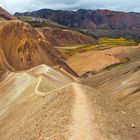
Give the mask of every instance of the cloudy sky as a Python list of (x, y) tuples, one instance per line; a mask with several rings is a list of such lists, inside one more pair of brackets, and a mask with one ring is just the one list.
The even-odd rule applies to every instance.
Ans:
[(1, 6), (13, 13), (17, 12), (21, 12), (38, 10), (43, 8), (56, 9), (70, 10), (85, 9), (107, 9), (121, 11), (129, 11), (140, 12), (140, 0), (0, 0), (0, 6)]

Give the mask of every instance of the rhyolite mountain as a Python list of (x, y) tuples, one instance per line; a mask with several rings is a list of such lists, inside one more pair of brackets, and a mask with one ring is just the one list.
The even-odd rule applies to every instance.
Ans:
[(42, 9), (37, 11), (31, 12), (19, 13), (15, 13), (15, 16), (28, 16), (39, 17), (43, 18), (50, 19), (60, 24), (64, 25), (68, 27), (76, 28), (89, 29), (102, 29), (125, 30), (129, 29), (134, 30), (140, 30), (140, 15), (139, 13), (129, 12), (128, 13), (122, 12), (118, 12), (107, 10), (87, 10), (81, 9), (76, 11), (72, 11), (54, 10), (46, 9)]
[(77, 76), (77, 74), (65, 63), (65, 59), (66, 59), (54, 46), (53, 48), (53, 44), (48, 41), (50, 40), (45, 39), (45, 33), (49, 31), (43, 30), (41, 30), (33, 28), (32, 26), (27, 23), (17, 20), (9, 20), (11, 21), (6, 21), (0, 22), (0, 71), (19, 71), (29, 69), (36, 66), (43, 64), (46, 64), (50, 66), (59, 65), (69, 73), (70, 73), (75, 76)]
[(0, 8), (0, 20), (16, 20), (17, 18), (4, 9), (1, 7)]

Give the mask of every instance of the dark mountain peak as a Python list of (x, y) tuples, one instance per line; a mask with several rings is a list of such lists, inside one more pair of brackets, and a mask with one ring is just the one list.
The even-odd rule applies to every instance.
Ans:
[(45, 9), (41, 9), (41, 10), (33, 12), (19, 13), (14, 14), (17, 16), (28, 16), (39, 17), (49, 19), (63, 25), (74, 28), (91, 29), (114, 29), (118, 30), (123, 29), (140, 30), (140, 14), (138, 13), (132, 13), (134, 12), (129, 13), (113, 11), (107, 9), (101, 10), (102, 9), (94, 10), (90, 10), (80, 9), (76, 11), (71, 11), (55, 10)]
[(85, 9), (78, 9), (77, 12), (81, 12), (86, 11), (86, 12), (90, 11), (94, 11), (95, 10)]

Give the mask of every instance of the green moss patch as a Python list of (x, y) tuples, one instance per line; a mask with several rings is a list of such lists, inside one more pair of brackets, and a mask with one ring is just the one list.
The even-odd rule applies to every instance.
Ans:
[(73, 55), (71, 54), (78, 52), (83, 52), (91, 50), (97, 48), (97, 46), (86, 44), (81, 44), (79, 45), (74, 45), (70, 46), (60, 47), (58, 49), (65, 54), (69, 55)]
[(134, 46), (138, 44), (134, 41), (130, 39), (126, 39), (122, 37), (120, 38), (109, 38), (105, 37), (107, 38), (101, 38), (98, 40), (99, 44), (104, 45), (113, 46), (111, 47), (116, 46)]

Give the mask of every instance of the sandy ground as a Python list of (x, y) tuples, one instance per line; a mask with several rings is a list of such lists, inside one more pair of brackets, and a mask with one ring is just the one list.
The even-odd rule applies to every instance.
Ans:
[[(91, 114), (91, 104), (89, 104), (88, 100), (85, 93), (82, 90), (79, 84), (74, 84), (73, 87), (75, 91), (76, 97), (73, 107), (72, 115), (73, 121), (70, 128), (71, 135), (70, 140), (84, 140), (103, 139), (103, 138), (98, 131), (96, 124), (95, 118), (93, 114)], [(93, 124), (95, 125), (92, 125)]]
[(130, 109), (134, 110), (138, 113), (140, 114), (140, 75), (140, 61), (136, 61), (125, 65), (114, 68), (112, 70), (108, 70), (104, 72), (102, 72), (96, 75), (92, 76), (89, 77), (84, 80), (83, 81), (82, 83), (95, 88), (113, 98), (118, 100), (119, 101), (124, 105)]
[(86, 86), (77, 83), (68, 76), (61, 73), (45, 65), (41, 65), (30, 70), (21, 72), (7, 74), (9, 77), (6, 76), (0, 83), (0, 140), (10, 140), (8, 139), (16, 140), (33, 140), (61, 140), (65, 139), (76, 140), (91, 140), (95, 139), (100, 140), (115, 140), (113, 139), (121, 140), (137, 140), (140, 136), (140, 118), (138, 114), (131, 110), (127, 109), (118, 102), (102, 93), (99, 92), (93, 88)]
[(138, 46), (128, 46), (126, 47), (116, 47), (109, 49), (103, 50), (99, 50), (101, 51), (95, 50), (86, 52), (78, 53), (73, 56), (69, 58), (67, 62), (69, 66), (75, 70), (79, 75), (81, 75), (89, 71), (94, 71), (102, 69), (110, 65), (121, 62), (121, 61), (126, 59), (128, 58), (132, 59), (136, 59), (140, 58), (139, 56), (140, 52), (140, 47)]
[(10, 72), (4, 75), (3, 79), (0, 84), (0, 114), (3, 114), (20, 95), (21, 97), (21, 94), (26, 93), (27, 88), (32, 89), (34, 86), (34, 92), (39, 95), (45, 94), (43, 93), (46, 92), (50, 92), (50, 91), (61, 87), (67, 84), (72, 82), (72, 78), (71, 80), (69, 76), (68, 78), (61, 73), (57, 71), (56, 71), (49, 67), (45, 65), (41, 65), (27, 71), (19, 72), (14, 73)]

